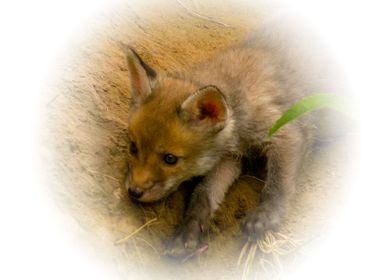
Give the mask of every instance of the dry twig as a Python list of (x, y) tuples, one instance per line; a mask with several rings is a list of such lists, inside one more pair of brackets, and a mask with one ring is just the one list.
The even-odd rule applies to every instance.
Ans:
[(230, 28), (231, 26), (227, 24), (220, 21), (216, 20), (211, 17), (204, 15), (201, 14), (193, 10), (192, 10), (183, 4), (182, 1), (178, 0), (175, 1), (181, 6), (190, 14), (196, 17), (221, 25), (225, 27)]

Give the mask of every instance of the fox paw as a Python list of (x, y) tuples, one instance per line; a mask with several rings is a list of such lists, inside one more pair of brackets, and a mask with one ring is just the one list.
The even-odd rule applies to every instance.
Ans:
[(200, 243), (201, 236), (202, 232), (202, 229), (198, 221), (194, 220), (189, 222), (185, 225), (180, 228), (175, 236), (169, 243), (164, 254), (175, 258), (183, 258), (188, 256), (197, 250)]
[(250, 241), (255, 241), (264, 238), (267, 231), (271, 230), (275, 230), (279, 227), (281, 220), (279, 213), (276, 211), (269, 210), (269, 209), (264, 207), (260, 207), (252, 212), (245, 220), (243, 230), (247, 235)]

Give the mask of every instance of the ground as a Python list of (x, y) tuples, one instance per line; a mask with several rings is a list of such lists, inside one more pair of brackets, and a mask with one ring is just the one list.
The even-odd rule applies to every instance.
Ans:
[[(346, 198), (345, 178), (350, 151), (347, 139), (339, 139), (319, 147), (307, 156), (298, 179), (298, 191), (293, 200), (293, 207), (287, 220), (279, 233), (274, 233), (275, 243), (243, 248), (245, 243), (240, 231), (240, 223), (246, 212), (258, 203), (260, 178), (244, 175), (230, 190), (227, 197), (212, 223), (208, 238), (209, 250), (181, 265), (170, 263), (163, 256), (165, 242), (172, 234), (177, 224), (181, 221), (188, 191), (186, 187), (161, 202), (148, 205), (130, 203), (123, 186), (126, 168), (127, 148), (126, 128), (128, 109), (128, 77), (122, 45), (133, 46), (147, 62), (160, 71), (171, 71), (208, 58), (245, 38), (263, 19), (264, 11), (250, 6), (237, 6), (226, 1), (200, 2), (170, 0), (159, 6), (157, 0), (136, 5), (120, 4), (90, 20), (83, 29), (78, 32), (54, 63), (52, 76), (46, 88), (45, 114), (42, 153), (45, 163), (50, 193), (65, 215), (69, 216), (78, 229), (83, 233), (82, 239), (111, 265), (115, 266), (118, 275), (126, 279), (136, 273), (147, 279), (152, 279), (158, 270), (160, 278), (175, 279), (200, 279), (200, 274), (206, 279), (237, 279), (243, 277), (252, 279), (257, 271), (275, 276), (292, 268), (299, 260), (308, 256), (308, 249), (318, 242), (333, 227)], [(151, 220), (154, 220), (125, 241), (116, 242), (129, 235)], [(260, 250), (269, 248), (273, 251), (261, 254)], [(244, 254), (240, 259), (241, 249)]]

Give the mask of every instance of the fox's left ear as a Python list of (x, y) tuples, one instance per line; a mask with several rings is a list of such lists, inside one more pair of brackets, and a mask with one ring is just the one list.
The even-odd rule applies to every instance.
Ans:
[(216, 132), (224, 128), (229, 117), (229, 108), (224, 96), (218, 88), (214, 86), (207, 86), (200, 89), (188, 97), (181, 106), (180, 113), (181, 118), (191, 124), (197, 127), (201, 127)]
[(150, 95), (155, 83), (157, 78), (157, 74), (155, 70), (145, 63), (136, 52), (131, 48), (127, 47), (125, 50), (130, 79), (130, 85), (131, 87), (130, 91), (132, 104), (139, 104), (146, 98)]

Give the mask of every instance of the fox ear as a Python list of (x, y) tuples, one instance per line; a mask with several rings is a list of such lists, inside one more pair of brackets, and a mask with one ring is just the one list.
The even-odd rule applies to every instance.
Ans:
[(226, 101), (224, 96), (218, 88), (214, 86), (207, 86), (200, 89), (194, 93), (185, 100), (181, 106), (180, 115), (182, 119), (193, 125), (207, 128), (212, 129), (217, 132), (225, 127), (227, 120), (229, 116), (229, 109)]
[(140, 104), (144, 99), (150, 95), (153, 87), (157, 78), (157, 73), (141, 59), (139, 55), (131, 48), (127, 47), (125, 50), (127, 63), (129, 72), (130, 82), (131, 104)]

